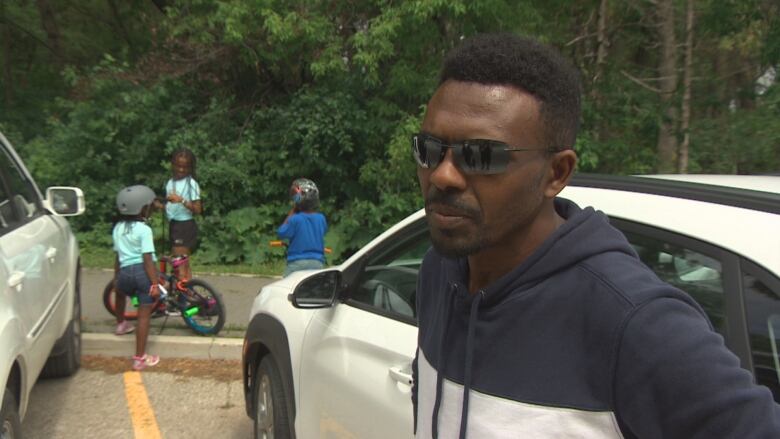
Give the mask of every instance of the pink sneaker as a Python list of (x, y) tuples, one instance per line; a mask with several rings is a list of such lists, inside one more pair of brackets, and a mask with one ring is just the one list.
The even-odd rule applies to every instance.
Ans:
[(129, 321), (125, 320), (118, 324), (115, 330), (115, 335), (122, 335), (130, 333), (134, 331), (135, 330), (135, 326), (130, 323)]
[(133, 369), (137, 371), (143, 370), (147, 367), (154, 366), (158, 364), (160, 360), (159, 356), (155, 355), (144, 354), (144, 355), (140, 357), (136, 356), (133, 356)]

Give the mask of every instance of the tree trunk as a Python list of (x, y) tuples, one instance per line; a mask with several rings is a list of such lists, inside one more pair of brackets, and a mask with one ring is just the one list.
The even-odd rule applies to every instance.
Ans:
[(10, 109), (11, 104), (13, 100), (13, 84), (12, 67), (13, 63), (11, 57), (12, 52), (11, 47), (13, 35), (11, 31), (10, 26), (6, 21), (5, 0), (0, 0), (0, 23), (2, 23), (2, 56), (3, 72), (4, 100), (6, 109)]
[(676, 134), (676, 129), (678, 122), (678, 112), (674, 100), (678, 80), (676, 68), (676, 42), (674, 21), (675, 17), (673, 0), (657, 0), (658, 33), (661, 44), (660, 48), (661, 52), (659, 69), (660, 77), (660, 96), (662, 107), (662, 117), (659, 123), (659, 129), (657, 147), (658, 173), (673, 173), (676, 169), (676, 156), (678, 144)]
[(114, 0), (107, 0), (108, 6), (111, 11), (113, 19), (117, 26), (123, 38), (127, 44), (131, 52), (134, 52), (134, 47), (132, 41), (126, 28), (123, 21), (118, 8)]
[(57, 62), (61, 62), (63, 59), (60, 40), (61, 38), (59, 30), (53, 10), (47, 0), (36, 0), (36, 4), (39, 12), (42, 27), (46, 33), (49, 46), (56, 58)]
[(594, 83), (599, 80), (599, 79), (603, 73), (603, 68), (606, 61), (607, 51), (609, 44), (606, 33), (608, 4), (608, 0), (601, 0), (600, 3), (597, 28), (597, 38), (598, 46), (597, 51), (596, 70), (594, 76)]
[(693, 36), (694, 14), (694, 0), (687, 0), (686, 25), (686, 39), (683, 86), (684, 87), (682, 107), (681, 124), (681, 130), (683, 134), (683, 139), (679, 149), (678, 164), (678, 173), (685, 174), (688, 172), (688, 166), (690, 137), (691, 87), (693, 72)]
[[(606, 63), (607, 54), (609, 43), (606, 33), (608, 6), (608, 0), (601, 0), (598, 14), (597, 27), (597, 45), (596, 62), (591, 87), (591, 99), (597, 112), (603, 107), (603, 98), (599, 90), (598, 84), (604, 73), (604, 67)], [(602, 119), (598, 124), (595, 134), (597, 141), (603, 141), (606, 137), (608, 131), (606, 121)]]
[(161, 12), (165, 15), (165, 9), (168, 5), (168, 2), (165, 0), (152, 0), (152, 2), (159, 10)]

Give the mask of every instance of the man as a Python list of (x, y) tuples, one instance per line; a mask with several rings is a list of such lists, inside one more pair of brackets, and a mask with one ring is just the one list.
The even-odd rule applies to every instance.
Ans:
[[(454, 50), (445, 60), (438, 88), (428, 104), (421, 132), (412, 139), (433, 247), (421, 266), (418, 289), (419, 346), (413, 368), (416, 436), (421, 437), (515, 438), (520, 437), (739, 438), (780, 437), (780, 412), (768, 389), (756, 385), (711, 327), (703, 311), (690, 297), (658, 279), (639, 259), (622, 234), (610, 226), (603, 214), (556, 197), (571, 179), (577, 159), (574, 146), (580, 114), (580, 87), (577, 72), (554, 50), (528, 39), (504, 34), (473, 37)], [(477, 152), (478, 166), (464, 166), (465, 151)]]

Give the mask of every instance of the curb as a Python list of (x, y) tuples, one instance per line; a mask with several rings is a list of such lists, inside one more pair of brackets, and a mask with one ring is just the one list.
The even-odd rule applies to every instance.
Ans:
[[(266, 278), (278, 280), (284, 277), (281, 275), (268, 275), (260, 274), (238, 273), (207, 272), (197, 271), (193, 271), (193, 277), (201, 277), (205, 276), (216, 277), (229, 277), (252, 278)], [(85, 267), (84, 269), (88, 270), (113, 273), (115, 269), (105, 268), (93, 268)]]
[[(242, 356), (243, 339), (229, 338), (150, 335), (148, 339), (147, 346), (151, 352), (165, 357), (178, 358), (207, 359), (217, 359), (240, 360)], [(111, 334), (89, 333), (82, 333), (82, 355), (92, 355), (122, 357), (131, 356), (135, 350), (135, 338), (133, 334), (118, 336)]]

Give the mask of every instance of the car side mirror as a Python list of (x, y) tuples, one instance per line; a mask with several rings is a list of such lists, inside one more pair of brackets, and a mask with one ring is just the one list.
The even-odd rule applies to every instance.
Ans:
[(85, 203), (83, 191), (75, 187), (49, 187), (46, 191), (46, 198), (44, 202), (47, 208), (52, 212), (61, 216), (74, 216), (79, 215), (85, 211)]
[(330, 271), (319, 272), (301, 281), (294, 290), (290, 298), (293, 305), (297, 308), (325, 308), (333, 305), (342, 282), (342, 276), (340, 271), (336, 270), (328, 270)]

